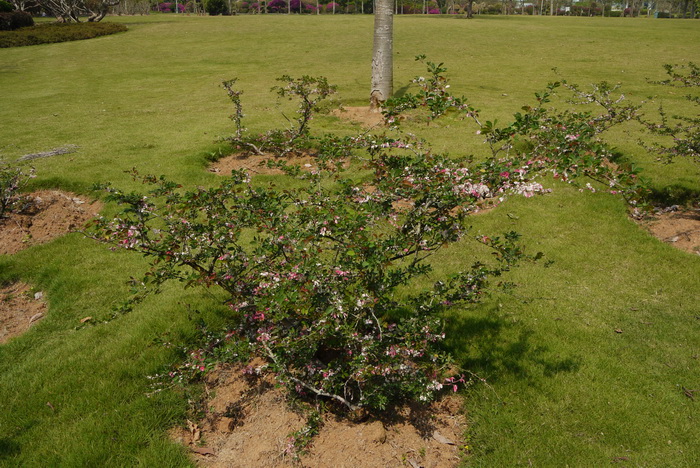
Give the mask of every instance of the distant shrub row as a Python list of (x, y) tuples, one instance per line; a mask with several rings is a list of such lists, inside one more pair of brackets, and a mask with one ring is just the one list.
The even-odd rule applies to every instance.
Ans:
[(4, 0), (0, 0), (0, 12), (11, 12), (15, 10), (14, 6), (10, 3)]
[(158, 3), (157, 10), (163, 13), (168, 13), (173, 12), (177, 10), (180, 13), (184, 13), (186, 10), (186, 5), (182, 3), (168, 2)]
[(32, 17), (29, 13), (17, 11), (13, 11), (11, 12), (0, 12), (0, 31), (13, 31), (20, 28), (32, 26), (34, 25), (34, 21)]
[(97, 37), (116, 33), (126, 31), (127, 27), (121, 24), (109, 23), (93, 23), (81, 23), (63, 24), (59, 23), (43, 24), (30, 27), (26, 27), (12, 31), (0, 31), (0, 48), (14, 47), (63, 42), (78, 40), (89, 39)]

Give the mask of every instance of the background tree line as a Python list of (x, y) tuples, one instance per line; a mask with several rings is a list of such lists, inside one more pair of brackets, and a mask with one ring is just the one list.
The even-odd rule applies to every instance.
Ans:
[[(89, 21), (99, 21), (109, 13), (120, 15), (144, 15), (152, 12), (221, 15), (250, 14), (372, 14), (375, 10), (375, 0), (191, 0), (187, 1), (127, 0), (10, 0), (16, 10), (29, 12), (36, 16), (53, 16), (62, 22), (77, 22), (84, 16)], [(486, 0), (482, 1), (468, 0), (393, 0), (393, 14), (455, 14), (469, 17), (482, 14), (580, 16), (647, 16), (693, 18), (698, 16), (700, 0), (657, 0), (653, 1), (633, 0), (616, 1), (610, 0)]]

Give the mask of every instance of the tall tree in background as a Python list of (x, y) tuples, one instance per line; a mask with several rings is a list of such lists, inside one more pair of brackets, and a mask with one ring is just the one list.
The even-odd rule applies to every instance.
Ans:
[(383, 102), (390, 98), (393, 92), (393, 14), (394, 0), (375, 0), (374, 17), (374, 38), (370, 102), (370, 109), (374, 110), (378, 110), (381, 106)]
[(23, 10), (31, 8), (39, 8), (50, 15), (55, 16), (58, 22), (80, 22), (82, 17), (86, 17), (89, 22), (99, 22), (106, 16), (110, 8), (118, 5), (121, 0), (11, 0), (18, 10)]
[(466, 6), (466, 16), (468, 19), (472, 19), (473, 17), (473, 6), (474, 0), (468, 0)]
[(34, 0), (9, 0), (9, 4), (10, 3), (14, 6), (16, 10), (21, 11), (26, 11), (37, 6), (37, 2)]

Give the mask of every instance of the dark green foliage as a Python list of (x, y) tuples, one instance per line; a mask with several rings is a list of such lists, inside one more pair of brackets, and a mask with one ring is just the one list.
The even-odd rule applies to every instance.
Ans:
[(215, 16), (218, 15), (227, 15), (229, 12), (227, 2), (224, 0), (206, 0), (204, 4), (205, 9), (209, 15)]
[(13, 29), (17, 29), (25, 27), (30, 27), (35, 25), (34, 21), (30, 13), (24, 12), (16, 11), (12, 12), (11, 25)]
[(13, 29), (12, 26), (12, 18), (13, 14), (11, 13), (0, 12), (0, 31), (9, 31)]
[(33, 26), (34, 22), (32, 17), (29, 13), (17, 11), (13, 11), (8, 13), (0, 12), (0, 31), (13, 31), (20, 28)]
[(49, 24), (42, 24), (15, 31), (8, 31), (0, 32), (0, 48), (25, 46), (88, 39), (122, 32), (127, 30), (126, 25), (111, 23), (93, 23), (81, 23), (61, 24), (57, 23)]
[(0, 12), (11, 12), (14, 10), (14, 6), (10, 3), (3, 0), (0, 0)]

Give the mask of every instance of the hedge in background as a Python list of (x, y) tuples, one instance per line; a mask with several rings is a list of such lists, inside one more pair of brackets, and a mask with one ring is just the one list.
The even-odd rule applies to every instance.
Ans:
[(53, 23), (51, 24), (42, 24), (30, 27), (23, 28), (13, 31), (0, 31), (0, 48), (26, 46), (47, 43), (54, 43), (87, 39), (122, 32), (127, 30), (126, 25), (111, 23), (77, 23), (67, 24)]
[(10, 3), (6, 1), (2, 0), (0, 0), (0, 12), (5, 12), (5, 13), (14, 11), (14, 6)]
[(0, 31), (13, 31), (20, 28), (34, 26), (34, 21), (32, 17), (29, 13), (18, 11), (14, 11), (10, 12), (0, 12)]

